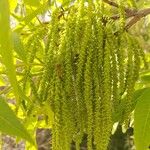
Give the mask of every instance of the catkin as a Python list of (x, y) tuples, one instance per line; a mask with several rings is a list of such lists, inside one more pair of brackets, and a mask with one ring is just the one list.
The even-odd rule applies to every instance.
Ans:
[[(84, 1), (82, 0), (79, 8), (79, 14), (78, 18), (76, 31), (77, 37), (76, 36), (77, 47), (76, 47), (78, 51), (77, 51), (78, 53), (76, 77), (76, 84), (77, 102), (78, 112), (77, 125), (79, 128), (79, 133), (77, 137), (77, 139), (78, 137), (80, 142), (84, 133), (84, 129), (86, 125), (87, 120), (86, 113), (84, 97), (83, 98), (84, 92), (84, 75), (85, 67), (87, 52), (86, 46), (87, 46), (89, 38), (90, 38), (89, 27), (88, 25), (84, 23), (86, 21), (87, 23), (87, 18), (85, 18), (86, 8), (84, 8)], [(84, 35), (80, 35), (80, 31), (82, 34)], [(84, 29), (83, 27), (84, 24)], [(82, 107), (83, 106), (85, 107)]]
[(58, 48), (59, 36), (59, 17), (58, 19), (59, 14), (59, 10), (57, 8), (52, 14), (51, 26), (50, 27), (50, 32), (48, 36), (47, 45), (45, 48), (45, 52), (44, 65), (43, 77), (41, 82), (40, 93), (40, 97), (41, 101), (45, 101), (45, 95), (47, 95), (49, 90), (52, 87), (50, 87), (52, 79), (51, 77), (53, 74), (54, 67), (53, 63), (56, 63), (53, 61), (55, 61), (54, 57), (56, 52)]
[(98, 12), (95, 13), (95, 17), (93, 19), (93, 34), (92, 39), (93, 47), (92, 45), (93, 51), (93, 63), (92, 67), (93, 73), (93, 102), (94, 108), (93, 112), (94, 118), (93, 122), (94, 122), (93, 130), (94, 142), (96, 146), (96, 149), (100, 149), (101, 143), (101, 126), (99, 125), (101, 122), (102, 117), (101, 116), (101, 109), (102, 91), (102, 67), (103, 53), (102, 49), (103, 43), (102, 44), (103, 36), (102, 24), (101, 21), (102, 17), (100, 14), (99, 10), (101, 6), (98, 3), (97, 9)]
[[(54, 114), (54, 120), (52, 130), (53, 137), (52, 140), (53, 150), (70, 150), (71, 144), (75, 142), (76, 149), (79, 150), (84, 136), (87, 135), (87, 150), (106, 150), (108, 146), (110, 136), (113, 124), (113, 114), (118, 111), (119, 108), (122, 101), (126, 103), (126, 108), (123, 118), (118, 121), (122, 122), (130, 115), (135, 82), (137, 81), (140, 68), (140, 62), (142, 58), (144, 61), (144, 54), (140, 47), (137, 43), (133, 36), (124, 31), (125, 21), (124, 7), (121, 6), (123, 2), (120, 2), (118, 12), (120, 15), (120, 19), (115, 24), (109, 17), (105, 5), (102, 1), (94, 1), (90, 0), (86, 1), (82, 0), (78, 0), (68, 4), (70, 9), (54, 7), (52, 11), (51, 20), (49, 24), (49, 30), (46, 41), (45, 54), (43, 60), (44, 64), (42, 78), (40, 83), (39, 94), (38, 96), (41, 102), (41, 103), (48, 102)], [(33, 92), (37, 92), (37, 89), (31, 84)]]

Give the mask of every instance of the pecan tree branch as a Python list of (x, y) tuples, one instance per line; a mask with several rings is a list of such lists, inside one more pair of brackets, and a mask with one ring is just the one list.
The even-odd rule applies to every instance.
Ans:
[[(114, 7), (119, 8), (121, 6), (116, 3), (112, 1), (108, 0), (104, 0), (102, 1)], [(124, 9), (127, 14), (132, 13), (130, 14), (137, 12), (137, 10), (135, 9), (128, 8), (124, 7)]]
[[(139, 10), (127, 8), (126, 7), (124, 8), (126, 15), (125, 13), (127, 19), (128, 18), (132, 17), (132, 19), (126, 24), (125, 29), (126, 30), (127, 30), (131, 27), (141, 19), (146, 16), (150, 14), (150, 8), (143, 9), (138, 11)], [(116, 3), (109, 0), (103, 0), (104, 2), (114, 7), (119, 8), (120, 6)], [(118, 14), (114, 15), (111, 17), (111, 19), (116, 20), (120, 18), (120, 15)]]
[(125, 29), (127, 30), (137, 22), (144, 17), (150, 14), (150, 8), (145, 9), (141, 10), (140, 10), (136, 13), (135, 13), (133, 17), (126, 25)]
[(103, 0), (104, 2), (108, 4), (118, 8), (120, 6), (116, 3), (108, 0)]

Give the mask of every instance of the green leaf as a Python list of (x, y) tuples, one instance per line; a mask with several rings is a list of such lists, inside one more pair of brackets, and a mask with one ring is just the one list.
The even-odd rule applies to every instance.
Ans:
[(26, 5), (35, 6), (36, 7), (40, 5), (40, 0), (24, 0), (24, 2)]
[(134, 132), (135, 140), (136, 150), (147, 150), (150, 144), (150, 88), (147, 88), (139, 98), (138, 97), (138, 102), (135, 109), (134, 116)]
[(49, 3), (48, 2), (42, 5), (39, 6), (41, 7), (39, 7), (35, 10), (33, 10), (30, 14), (26, 16), (22, 19), (22, 24), (23, 22), (26, 26), (29, 22), (30, 24), (30, 21), (36, 17), (38, 15), (42, 13), (48, 9), (49, 7)]
[(139, 100), (139, 97), (148, 89), (150, 88), (144, 88), (142, 89), (136, 90), (133, 95), (132, 104), (131, 102), (132, 106), (131, 105), (132, 112), (134, 110), (136, 105)]
[(145, 82), (150, 83), (150, 75), (145, 75), (141, 77), (141, 80)]
[(20, 23), (19, 24), (14, 31), (19, 32), (27, 25), (30, 23), (31, 23), (31, 21), (35, 18), (40, 14), (41, 14), (46, 11), (47, 11), (50, 6), (49, 1), (45, 2), (47, 3), (41, 4), (40, 5), (40, 6), (34, 10), (33, 10), (23, 18), (20, 19), (19, 17), (19, 21)]
[(35, 144), (33, 140), (27, 131), (24, 127), (20, 122), (18, 118), (16, 117), (14, 113), (10, 108), (3, 98), (1, 96), (0, 98), (0, 131), (6, 134), (7, 134), (19, 137), (20, 138), (22, 138), (28, 141), (34, 145)]
[(12, 88), (13, 86), (13, 91), (16, 97), (17, 102), (17, 106), (20, 102), (19, 101), (20, 98), (26, 98), (24, 99), (28, 100), (22, 91), (17, 82), (16, 75), (15, 67), (13, 61), (13, 53), (12, 48), (13, 50), (12, 38), (10, 28), (10, 21), (9, 17), (10, 12), (9, 11), (9, 7), (8, 0), (0, 0), (0, 26), (3, 28), (0, 28), (0, 54), (2, 57), (2, 61), (5, 66), (8, 78), (9, 78), (9, 83), (10, 81)]
[(14, 32), (12, 34), (13, 43), (13, 47), (16, 52), (21, 60), (26, 64), (27, 63), (27, 59), (26, 56), (27, 56), (26, 52), (24, 48), (24, 46), (21, 40), (20, 39), (20, 35), (18, 33)]
[[(124, 112), (126, 108), (126, 104), (125, 106), (126, 100), (125, 102), (126, 98), (127, 97), (123, 98), (120, 104), (117, 109), (113, 114), (113, 120), (114, 122), (118, 122), (118, 121), (122, 120), (123, 116), (124, 116)], [(144, 88), (142, 89), (136, 90), (133, 95), (133, 97), (131, 103), (131, 109), (129, 113), (130, 113), (134, 110), (137, 103), (139, 99), (138, 99), (145, 91), (146, 90), (149, 88)]]
[(19, 99), (19, 94), (17, 81), (16, 76), (15, 68), (13, 63), (13, 59), (12, 44), (10, 30), (10, 16), (8, 0), (0, 0), (0, 27), (1, 25), (0, 32), (0, 53), (2, 57), (2, 61), (6, 68), (6, 71), (10, 82), (12, 86), (17, 100)]

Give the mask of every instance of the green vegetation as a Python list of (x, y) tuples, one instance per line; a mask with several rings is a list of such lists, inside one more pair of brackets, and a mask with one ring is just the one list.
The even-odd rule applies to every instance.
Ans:
[(52, 150), (69, 150), (73, 141), (75, 144), (76, 150), (80, 150), (80, 145), (85, 134), (87, 135), (87, 150), (107, 150), (113, 126), (116, 122), (126, 128), (130, 126), (130, 122), (134, 121), (135, 143), (137, 150), (147, 150), (150, 144), (150, 101), (150, 77), (149, 64), (150, 58), (148, 50), (149, 42), (149, 26), (150, 2), (146, 1), (142, 3), (132, 0), (125, 1), (121, 0), (112, 1), (106, 0), (86, 0), (77, 0), (73, 1), (69, 0), (48, 1), (44, 0), (34, 0), (15, 1), (1, 0), (0, 4), (0, 96), (0, 131), (4, 133), (22, 138), (26, 141), (26, 149), (37, 149), (35, 138), (35, 132), (37, 128), (52, 128)]

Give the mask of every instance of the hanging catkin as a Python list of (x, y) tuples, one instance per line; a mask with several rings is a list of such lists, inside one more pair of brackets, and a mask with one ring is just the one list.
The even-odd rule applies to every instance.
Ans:
[[(79, 138), (79, 140), (81, 140), (84, 133), (84, 131), (86, 124), (87, 121), (85, 103), (83, 95), (84, 95), (84, 75), (86, 59), (87, 51), (86, 46), (87, 48), (88, 41), (90, 37), (89, 28), (88, 24), (87, 23), (87, 19), (85, 15), (87, 12), (86, 8), (84, 5), (84, 0), (81, 0), (80, 3), (79, 12), (77, 20), (77, 24), (76, 33), (77, 39), (76, 39), (78, 56), (77, 62), (77, 66), (76, 81), (75, 80), (76, 84), (77, 100), (78, 113), (77, 124), (79, 132), (77, 138)], [(83, 27), (84, 24), (84, 29)], [(82, 33), (83, 35), (80, 34)], [(82, 107), (83, 106), (85, 107)]]
[(73, 107), (72, 109), (72, 105), (76, 106), (76, 104), (74, 98), (74, 87), (73, 82), (74, 78), (74, 74), (73, 70), (74, 70), (73, 66), (74, 58), (74, 44), (75, 24), (76, 22), (74, 14), (74, 9), (72, 9), (69, 16), (67, 17), (68, 21), (66, 24), (65, 30), (64, 30), (60, 45), (59, 52), (62, 58), (63, 58), (62, 62), (61, 67), (64, 71), (62, 79), (64, 91), (62, 91), (63, 95), (62, 102), (62, 118), (64, 126), (62, 133), (64, 136), (64, 142), (65, 140), (64, 147), (65, 145), (64, 149), (69, 150), (70, 148), (70, 144), (72, 141), (75, 130), (75, 126), (76, 119), (75, 121), (76, 111), (76, 107)]
[(45, 48), (45, 52), (44, 63), (45, 67), (44, 65), (43, 77), (41, 82), (40, 93), (40, 97), (41, 101), (45, 101), (46, 100), (45, 98), (48, 93), (48, 92), (51, 87), (51, 83), (54, 69), (54, 64), (53, 66), (54, 61), (54, 57), (56, 52), (58, 48), (59, 36), (59, 17), (58, 19), (59, 14), (59, 10), (57, 8), (52, 14), (51, 22), (50, 27), (50, 31), (48, 35), (47, 44)]
[(102, 69), (103, 55), (103, 49), (102, 51), (103, 43), (103, 32), (102, 25), (103, 27), (101, 20), (102, 20), (102, 16), (100, 12), (100, 8), (103, 7), (102, 3), (97, 3), (97, 10), (94, 15), (93, 20), (93, 34), (92, 39), (93, 46), (92, 44), (93, 52), (93, 64), (92, 68), (93, 74), (93, 90), (94, 98), (93, 96), (94, 113), (93, 111), (94, 117), (93, 133), (94, 141), (96, 149), (100, 149), (102, 140), (101, 140), (102, 138), (101, 133), (102, 129), (100, 125), (98, 124), (101, 124), (101, 118), (102, 120), (101, 112), (102, 108), (101, 104), (102, 100), (102, 73), (103, 67)]
[(86, 56), (87, 56), (86, 60), (84, 76), (84, 99), (86, 107), (87, 117), (87, 145), (88, 149), (93, 149), (92, 143), (93, 131), (93, 97), (93, 79), (92, 66), (94, 62), (93, 57), (93, 50), (94, 50), (92, 46), (92, 38), (95, 38), (92, 35), (92, 29), (93, 9), (93, 5), (92, 1), (89, 0), (87, 11), (87, 30), (86, 32), (88, 33), (89, 39), (87, 39), (88, 45), (86, 45)]
[[(44, 62), (42, 80), (40, 84), (40, 101), (43, 103), (48, 102), (54, 113), (54, 121), (52, 129), (52, 145), (53, 150), (70, 150), (71, 144), (75, 142), (76, 149), (80, 150), (80, 145), (82, 141), (83, 137), (87, 136), (87, 149), (90, 150), (96, 149), (97, 150), (107, 150), (108, 145), (113, 123), (113, 116), (114, 112), (117, 112), (121, 102), (124, 101), (127, 108), (121, 121), (124, 121), (128, 117), (131, 112), (130, 111), (132, 97), (134, 90), (134, 85), (138, 77), (141, 58), (144, 60), (144, 54), (133, 37), (124, 31), (125, 21), (124, 7), (119, 7), (118, 12), (120, 15), (119, 21), (115, 22), (110, 19), (104, 3), (102, 1), (84, 0), (78, 0), (68, 4), (69, 9), (54, 7), (51, 13), (51, 20), (49, 24), (49, 30), (46, 42)], [(126, 98), (122, 99), (125, 96), (126, 94)]]

